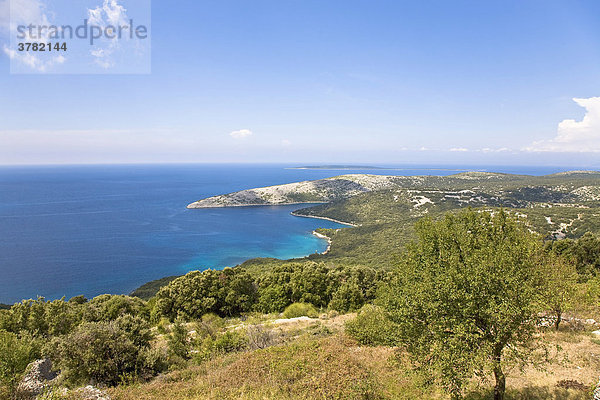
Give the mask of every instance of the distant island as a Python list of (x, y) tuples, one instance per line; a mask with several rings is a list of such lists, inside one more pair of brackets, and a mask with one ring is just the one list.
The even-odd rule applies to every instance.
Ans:
[(365, 170), (385, 170), (396, 169), (394, 168), (388, 168), (375, 166), (353, 165), (317, 165), (313, 166), (290, 167), (286, 169), (313, 169), (336, 170), (358, 170), (356, 169)]
[(447, 171), (468, 171), (465, 169), (439, 168), (408, 167), (389, 167), (357, 165), (316, 165), (312, 166), (289, 167), (285, 169), (296, 169), (323, 170), (390, 170), (394, 171), (399, 170), (424, 170)]
[(447, 176), (395, 176), (364, 174), (349, 174), (323, 179), (249, 189), (202, 199), (187, 205), (188, 209), (227, 207), (279, 205), (313, 203), (329, 203), (353, 197), (365, 193), (386, 191), (397, 191), (406, 194), (416, 202), (425, 192), (434, 189), (446, 199), (459, 201), (463, 205), (488, 206), (526, 207), (533, 202), (553, 202), (572, 203), (580, 201), (599, 201), (597, 182), (600, 173), (592, 171), (574, 171), (542, 176), (517, 175), (491, 172), (470, 171)]

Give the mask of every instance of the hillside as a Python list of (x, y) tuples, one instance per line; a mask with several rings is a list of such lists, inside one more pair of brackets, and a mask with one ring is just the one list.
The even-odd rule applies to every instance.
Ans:
[[(386, 269), (393, 264), (407, 242), (411, 240), (413, 224), (423, 216), (437, 217), (448, 211), (466, 207), (485, 208), (503, 207), (517, 214), (535, 230), (548, 239), (578, 238), (586, 232), (600, 233), (600, 171), (572, 171), (543, 176), (531, 176), (472, 171), (443, 177), (435, 176), (385, 176), (365, 174), (343, 175), (325, 179), (252, 189), (212, 197), (190, 204), (189, 208), (316, 203), (321, 204), (296, 210), (293, 215), (304, 217), (327, 218), (355, 225), (352, 229), (316, 230), (332, 239), (330, 251), (324, 255), (315, 254), (308, 256), (306, 260), (357, 265), (366, 265)], [(253, 259), (241, 264), (251, 271), (259, 272), (291, 261), (272, 259)], [(158, 280), (148, 283), (132, 294), (148, 299), (169, 281)]]
[[(312, 181), (306, 181), (259, 188), (249, 189), (199, 200), (188, 205), (188, 208), (200, 208), (313, 203), (324, 203), (348, 198), (364, 193), (390, 189), (432, 190), (461, 191), (460, 198), (463, 202), (478, 201), (477, 192), (486, 192), (490, 197), (503, 196), (506, 200), (525, 201), (524, 197), (528, 197), (532, 201), (564, 201), (568, 202), (600, 200), (600, 173), (592, 171), (575, 171), (539, 177), (485, 172), (466, 172), (444, 177), (434, 176), (392, 176), (365, 174), (350, 174)], [(535, 193), (519, 190), (526, 187), (530, 188)], [(445, 193), (449, 196), (456, 196), (458, 193)], [(426, 201), (424, 196), (422, 201)]]
[[(255, 325), (271, 333), (272, 343), (263, 347), (220, 355), (158, 378), (148, 383), (118, 387), (108, 391), (114, 400), (161, 399), (289, 399), (447, 399), (442, 391), (425, 384), (421, 377), (411, 372), (404, 353), (393, 347), (361, 345), (344, 333), (344, 323), (354, 318), (355, 313), (337, 316), (324, 314), (317, 318), (275, 319), (265, 316)], [(596, 383), (599, 349), (597, 341), (586, 332), (573, 332), (566, 328), (560, 332), (546, 332), (543, 338), (554, 346), (560, 345), (564, 351), (551, 354), (555, 361), (545, 372), (530, 366), (523, 370), (513, 369), (508, 378), (511, 384), (507, 398), (543, 400), (544, 399), (581, 400), (589, 398), (588, 394)], [(489, 398), (491, 378), (486, 376), (484, 382), (474, 378), (469, 386), (467, 399), (482, 400)], [(240, 329), (240, 321), (232, 320), (228, 330), (233, 331)]]

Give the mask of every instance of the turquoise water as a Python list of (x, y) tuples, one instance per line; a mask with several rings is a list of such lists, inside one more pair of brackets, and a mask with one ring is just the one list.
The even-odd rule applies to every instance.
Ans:
[[(455, 168), (449, 170), (438, 167), (410, 167), (394, 170), (345, 171), (288, 169), (281, 165), (165, 165), (157, 166), (122, 166), (0, 167), (0, 302), (8, 303), (40, 295), (50, 299), (83, 294), (90, 297), (103, 293), (127, 293), (147, 281), (192, 270), (232, 266), (252, 257), (294, 258), (325, 250), (328, 243), (310, 234), (317, 227), (335, 228), (344, 226), (329, 221), (296, 217), (289, 214), (302, 206), (253, 207), (188, 210), (186, 204), (204, 197), (255, 187), (328, 177), (348, 173), (368, 173), (402, 175), (445, 175), (458, 172)], [(512, 169), (505, 172), (540, 174), (556, 172), (557, 169)]]

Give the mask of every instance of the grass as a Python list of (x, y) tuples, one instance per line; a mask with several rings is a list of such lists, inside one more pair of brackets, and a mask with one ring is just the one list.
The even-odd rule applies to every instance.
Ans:
[[(277, 345), (268, 348), (224, 355), (157, 378), (149, 383), (118, 387), (109, 391), (114, 400), (144, 400), (238, 399), (242, 400), (275, 399), (289, 400), (326, 399), (448, 399), (435, 388), (423, 385), (421, 378), (412, 372), (397, 349), (383, 346), (372, 347), (361, 346), (343, 333), (343, 323), (354, 316), (346, 314), (328, 318), (324, 315), (311, 321), (297, 321), (287, 324), (272, 324), (265, 319), (264, 324), (284, 339)], [(571, 400), (588, 399), (597, 381), (600, 368), (600, 345), (595, 337), (588, 332), (572, 330), (566, 327), (557, 332), (548, 329), (542, 338), (551, 349), (559, 345), (562, 350), (554, 354), (554, 362), (544, 366), (544, 370), (528, 367), (522, 371), (515, 369), (507, 372), (507, 399), (540, 399)], [(488, 400), (492, 394), (492, 381), (490, 376), (487, 381), (473, 381), (465, 397), (469, 400)], [(562, 380), (570, 388), (559, 387)]]
[[(161, 399), (343, 399), (420, 398), (424, 393), (416, 388), (411, 380), (396, 375), (397, 370), (391, 366), (393, 350), (388, 348), (368, 348), (358, 347), (355, 342), (345, 336), (335, 335), (325, 338), (303, 338), (291, 343), (266, 349), (220, 357), (198, 366), (174, 373), (148, 384), (114, 389), (110, 392), (114, 399), (132, 400)], [(417, 397), (401, 397), (410, 392)]]

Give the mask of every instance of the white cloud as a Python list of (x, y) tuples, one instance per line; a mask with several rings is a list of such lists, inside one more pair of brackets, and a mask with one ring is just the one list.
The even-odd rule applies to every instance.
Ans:
[[(52, 14), (47, 8), (46, 3), (42, 0), (21, 0), (9, 2), (11, 0), (0, 0), (0, 31), (5, 32), (14, 31), (18, 25), (29, 25), (29, 24), (45, 26), (51, 25)], [(43, 57), (29, 52), (18, 52), (4, 43), (2, 46), (4, 52), (12, 62), (17, 62), (25, 65), (33, 70), (43, 73), (50, 67), (64, 63), (67, 59), (62, 55), (55, 55), (48, 53), (39, 53), (44, 55)], [(30, 36), (29, 31), (25, 31), (25, 38), (26, 42), (36, 43), (45, 43), (49, 42), (48, 29), (41, 32), (34, 31)]]
[(523, 150), (537, 152), (600, 152), (600, 97), (586, 98), (588, 99), (578, 98), (573, 99), (577, 104), (586, 109), (586, 114), (580, 122), (573, 119), (566, 119), (559, 123), (557, 135), (553, 139), (534, 142)]
[(452, 148), (448, 150), (451, 152), (466, 152), (470, 151), (466, 148)]
[(289, 147), (293, 144), (292, 143), (290, 140), (284, 139), (281, 141), (281, 145), (284, 147)]
[(488, 147), (477, 150), (477, 151), (485, 153), (492, 153), (509, 152), (512, 150), (510, 149), (505, 147), (499, 148), (486, 148)]
[(49, 25), (49, 19), (47, 13), (47, 8), (43, 0), (20, 0), (16, 1), (6, 0), (0, 0), (0, 28), (2, 31), (6, 31), (15, 29), (17, 25), (26, 24), (45, 25)]
[[(90, 25), (100, 26), (104, 30), (109, 26), (115, 27), (122, 26), (128, 26), (127, 20), (129, 19), (126, 9), (115, 0), (104, 0), (102, 6), (98, 6), (93, 9), (88, 9), (88, 17)], [(116, 64), (113, 58), (113, 54), (119, 47), (119, 40), (116, 36), (112, 39), (103, 37), (99, 42), (103, 45), (96, 44), (95, 49), (89, 51), (94, 58), (94, 62), (103, 68), (108, 69), (112, 67)], [(125, 35), (124, 39), (129, 35)]]
[(46, 72), (47, 68), (48, 68), (54, 65), (59, 65), (64, 63), (67, 59), (62, 55), (57, 55), (45, 60), (39, 59), (41, 58), (28, 52), (18, 52), (5, 45), (4, 44), (3, 49), (4, 53), (12, 60), (22, 63), (39, 72)]
[(229, 134), (232, 138), (237, 139), (242, 139), (250, 136), (253, 134), (251, 130), (247, 129), (243, 129), (239, 130), (233, 131)]
[(104, 0), (103, 5), (99, 6), (94, 9), (88, 9), (89, 21), (90, 25), (96, 25), (104, 27), (108, 25), (116, 26), (123, 25), (127, 25), (127, 10), (121, 5), (119, 5), (117, 0)]

